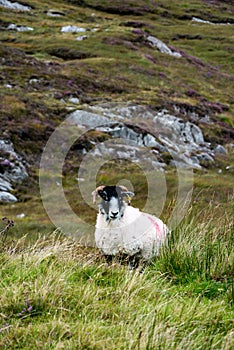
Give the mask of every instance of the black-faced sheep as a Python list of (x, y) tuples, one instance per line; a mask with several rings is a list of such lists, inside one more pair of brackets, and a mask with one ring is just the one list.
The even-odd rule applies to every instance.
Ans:
[(136, 261), (140, 259), (144, 261), (149, 262), (153, 257), (158, 255), (162, 244), (166, 241), (169, 230), (167, 226), (158, 218), (152, 215), (140, 211), (140, 210), (129, 205), (131, 197), (135, 194), (129, 191), (125, 186), (99, 186), (93, 193), (93, 201), (95, 204), (97, 195), (102, 199), (99, 205), (99, 212), (97, 216), (95, 235), (95, 239), (96, 245), (107, 258), (123, 255), (129, 258), (129, 260)]

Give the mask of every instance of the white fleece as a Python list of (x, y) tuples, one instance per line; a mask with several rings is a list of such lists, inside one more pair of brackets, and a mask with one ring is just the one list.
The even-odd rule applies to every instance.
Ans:
[(99, 213), (97, 217), (95, 236), (96, 246), (106, 255), (115, 255), (119, 253), (123, 253), (132, 256), (137, 253), (145, 260), (149, 260), (158, 255), (160, 247), (165, 241), (169, 230), (165, 224), (158, 218), (152, 215), (142, 212), (138, 209), (131, 206), (127, 206), (124, 212), (124, 216), (120, 219), (105, 221), (104, 216)]

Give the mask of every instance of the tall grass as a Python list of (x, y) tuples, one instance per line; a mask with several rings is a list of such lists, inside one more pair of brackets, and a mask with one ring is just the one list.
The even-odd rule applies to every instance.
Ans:
[(2, 248), (0, 256), (1, 265), (0, 278), (0, 349), (7, 349), (164, 349), (218, 349), (227, 350), (234, 347), (233, 300), (233, 221), (224, 217), (219, 221), (209, 212), (187, 218), (171, 235), (167, 246), (163, 248), (160, 256), (142, 272), (138, 270), (130, 271), (126, 266), (115, 263), (111, 266), (107, 266), (97, 250), (90, 248), (84, 248), (77, 243), (55, 234), (46, 239), (38, 239), (35, 244), (27, 245), (27, 237), (23, 237), (13, 244), (8, 240)]

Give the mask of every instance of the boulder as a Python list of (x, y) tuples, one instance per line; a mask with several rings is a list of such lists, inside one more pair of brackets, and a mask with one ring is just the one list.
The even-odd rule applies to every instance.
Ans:
[(0, 204), (1, 202), (6, 203), (12, 203), (17, 202), (17, 198), (15, 196), (8, 192), (2, 191), (0, 191)]
[(227, 154), (227, 151), (225, 147), (219, 144), (219, 145), (216, 146), (214, 150), (214, 153), (217, 154)]
[(7, 28), (5, 29), (10, 30), (15, 30), (19, 32), (33, 31), (35, 29), (31, 27), (21, 26), (13, 24), (9, 24)]
[(48, 15), (46, 16), (55, 17), (61, 17), (67, 15), (62, 11), (54, 9), (49, 9), (51, 10), (48, 10), (46, 14)]
[(8, 141), (0, 139), (0, 192), (1, 190), (0, 197), (0, 202), (13, 202), (18, 201), (16, 197), (10, 193), (13, 189), (13, 185), (21, 182), (27, 178), (28, 174), (25, 166), (25, 162), (23, 161), (22, 157), (18, 155), (15, 151), (12, 143)]
[(23, 5), (17, 2), (11, 2), (7, 0), (0, 0), (0, 6), (10, 9), (21, 11), (30, 11), (31, 9), (31, 7)]
[(0, 191), (12, 191), (13, 189), (11, 183), (3, 178), (3, 176), (0, 176)]
[(68, 33), (77, 33), (86, 32), (86, 29), (81, 27), (79, 27), (72, 25), (66, 25), (68, 26), (64, 26), (61, 28), (61, 32)]
[(162, 53), (167, 54), (174, 57), (179, 58), (181, 57), (181, 54), (177, 52), (173, 51), (164, 43), (160, 40), (155, 37), (151, 36), (149, 36), (148, 35), (147, 40), (151, 46), (155, 47)]
[(104, 124), (109, 124), (110, 122), (110, 120), (108, 118), (101, 115), (82, 110), (76, 110), (67, 116), (67, 120), (70, 124), (79, 126), (82, 125), (92, 128), (94, 128), (99, 125)]

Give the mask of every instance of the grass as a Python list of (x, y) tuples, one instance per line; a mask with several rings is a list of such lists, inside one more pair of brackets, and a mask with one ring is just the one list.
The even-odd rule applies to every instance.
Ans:
[[(34, 57), (41, 57), (42, 61), (55, 60), (54, 52), (67, 48), (62, 57), (66, 60), (70, 60), (65, 66), (63, 60), (57, 58), (57, 62), (63, 67), (57, 67), (57, 75), (67, 72), (68, 80), (73, 77), (78, 83), (81, 77), (87, 82), (92, 83), (95, 79), (97, 87), (82, 86), (86, 93), (103, 98), (109, 93), (113, 93), (113, 99), (135, 100), (139, 102), (158, 104), (165, 100), (165, 96), (171, 98), (170, 89), (183, 93), (185, 88), (189, 89), (189, 85), (193, 86), (207, 98), (212, 101), (216, 98), (224, 101), (231, 107), (231, 97), (229, 92), (233, 81), (222, 76), (222, 72), (231, 74), (232, 64), (232, 26), (212, 26), (191, 24), (191, 20), (183, 20), (179, 17), (187, 14), (199, 17), (200, 13), (207, 17), (211, 14), (222, 22), (223, 13), (232, 18), (232, 13), (228, 4), (224, 10), (221, 4), (212, 6), (202, 1), (196, 1), (190, 4), (181, 1), (175, 4), (168, 1), (157, 4), (143, 1), (139, 4), (130, 1), (126, 1), (126, 8), (132, 10), (132, 14), (120, 16), (118, 12), (119, 4), (113, 4), (114, 12), (108, 13), (109, 4), (102, 0), (95, 4), (91, 1), (69, 1), (63, 2), (59, 1), (47, 3), (41, 9), (41, 3), (37, 1), (28, 1), (28, 4), (34, 7), (33, 16), (29, 13), (17, 13), (17, 22), (32, 26), (35, 30), (29, 33), (3, 32), (3, 39), (6, 46), (20, 49)], [(143, 23), (143, 30), (180, 49), (191, 55), (198, 57), (206, 64), (202, 72), (184, 58), (176, 61), (169, 56), (160, 54), (157, 50), (150, 48), (133, 33), (133, 28), (125, 25), (128, 21), (134, 20)], [(60, 32), (62, 26), (72, 24), (90, 29), (98, 28), (98, 32), (87, 31), (89, 38), (81, 42), (75, 40), (76, 34), (65, 34)], [(63, 17), (53, 18), (46, 16), (46, 11), (50, 6), (54, 8), (58, 7), (67, 14)], [(3, 9), (2, 22), (9, 23), (16, 22), (15, 13)], [(177, 41), (172, 40), (177, 34), (200, 35), (202, 40), (195, 40), (181, 39)], [(222, 70), (213, 72), (212, 89), (203, 73), (211, 68), (218, 67)], [(57, 85), (53, 82), (54, 88), (63, 92), (66, 83), (61, 75), (62, 83)], [(157, 75), (159, 71), (166, 73), (167, 79), (156, 77), (152, 79), (152, 72)], [(143, 15), (134, 14), (134, 8), (147, 8)], [(16, 78), (18, 84), (22, 84), (24, 75), (22, 71)], [(125, 98), (119, 88), (119, 74), (124, 78), (121, 82), (121, 86), (125, 94)], [(152, 92), (139, 97), (147, 87), (152, 88)], [(150, 54), (156, 62), (153, 63), (145, 58), (145, 54)], [(80, 54), (95, 56), (98, 58), (74, 59), (84, 57)], [(33, 67), (24, 67), (23, 72), (31, 71)], [(167, 87), (162, 94), (162, 85)], [(145, 73), (136, 74), (136, 69), (140, 71)], [(196, 104), (201, 105), (199, 99)], [(112, 80), (109, 84), (104, 82)]]
[[(216, 167), (195, 172), (192, 207), (178, 228), (173, 231), (167, 247), (163, 248), (159, 257), (142, 272), (128, 270), (126, 266), (115, 263), (108, 268), (96, 248), (84, 247), (59, 233), (50, 222), (39, 198), (38, 181), (38, 166), (41, 153), (50, 135), (68, 113), (65, 102), (70, 95), (79, 97), (82, 109), (84, 103), (93, 105), (105, 102), (133, 102), (159, 109), (166, 108), (174, 113), (173, 105), (197, 112), (199, 116), (208, 115), (215, 123), (210, 125), (200, 124), (207, 142), (224, 144), (232, 142), (233, 112), (233, 59), (232, 55), (233, 25), (204, 25), (190, 22), (193, 16), (216, 22), (233, 22), (232, 8), (228, 2), (195, 0), (189, 1), (135, 1), (129, 0), (112, 3), (102, 0), (39, 1), (27, 0), (27, 5), (33, 6), (33, 12), (17, 12), (1, 8), (0, 19), (2, 28), (11, 23), (33, 27), (35, 31), (22, 33), (2, 30), (0, 53), (2, 58), (0, 92), (3, 129), (14, 144), (15, 149), (31, 164), (29, 179), (15, 190), (20, 203), (0, 206), (0, 216), (6, 216), (15, 221), (15, 226), (6, 231), (0, 228), (0, 349), (124, 349), (228, 350), (234, 348), (233, 277), (233, 165), (234, 159), (233, 150), (226, 156), (216, 157)], [(123, 180), (131, 183), (137, 192), (132, 205), (143, 208), (147, 199), (147, 180), (144, 173), (133, 164), (109, 162), (100, 169), (96, 179), (98, 184), (112, 184)], [(77, 155), (71, 154), (64, 169), (64, 185), (66, 197), (71, 206), (84, 221), (92, 225), (95, 221), (96, 211), (85, 203), (77, 186)], [(185, 56), (177, 60), (148, 46), (136, 30), (138, 26), (145, 32), (184, 52)], [(168, 169), (165, 175), (167, 194), (162, 216), (167, 219), (171, 212), (170, 206), (178, 190), (177, 175), (174, 169)], [(61, 33), (62, 26), (71, 24), (87, 28), (88, 39), (80, 42), (74, 40), (79, 34)], [(64, 11), (65, 17), (47, 17), (46, 11), (51, 8)], [(92, 135), (96, 141), (101, 141), (101, 135)], [(149, 209), (154, 214), (156, 209), (153, 204)], [(15, 217), (22, 213), (26, 215), (22, 219)], [(39, 80), (31, 85), (30, 79)], [(218, 122), (227, 123), (222, 128)], [(153, 128), (149, 121), (148, 129)]]
[(127, 267), (116, 262), (112, 266), (107, 266), (97, 250), (93, 248), (85, 248), (55, 232), (49, 236), (40, 238), (29, 245), (27, 236), (13, 242), (9, 237), (1, 248), (0, 309), (0, 349), (157, 349), (232, 349), (234, 344), (233, 339), (233, 303), (234, 299), (233, 270), (233, 232), (233, 221), (227, 219), (218, 221), (212, 211), (185, 218), (183, 224), (172, 233), (167, 247), (164, 247), (159, 257), (141, 273), (137, 270), (129, 271)]

